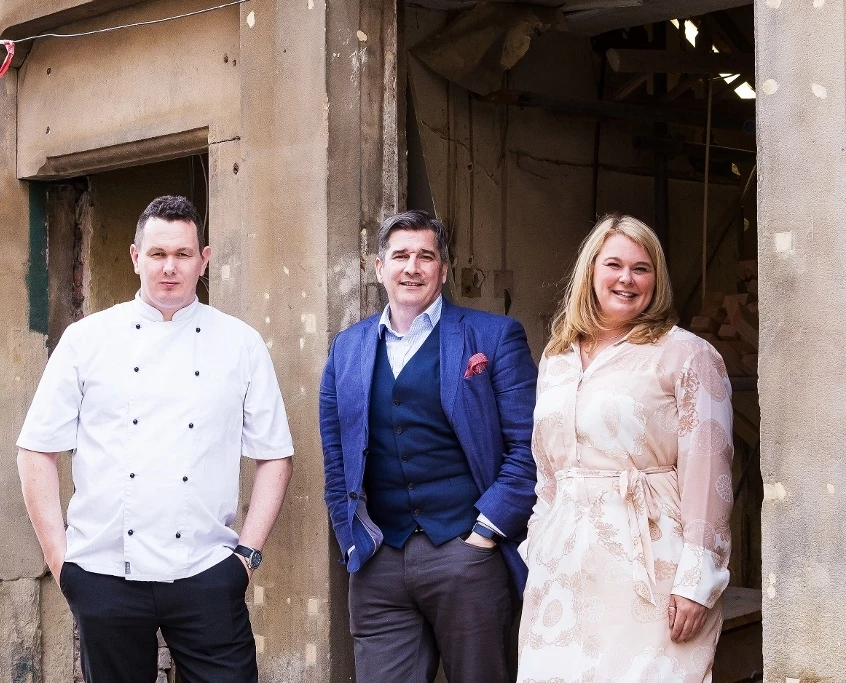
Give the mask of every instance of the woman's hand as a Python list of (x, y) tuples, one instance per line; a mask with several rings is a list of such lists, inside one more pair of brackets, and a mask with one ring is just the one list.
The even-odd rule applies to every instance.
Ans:
[(697, 634), (704, 624), (708, 609), (703, 605), (683, 597), (670, 594), (668, 614), (672, 642), (686, 642)]

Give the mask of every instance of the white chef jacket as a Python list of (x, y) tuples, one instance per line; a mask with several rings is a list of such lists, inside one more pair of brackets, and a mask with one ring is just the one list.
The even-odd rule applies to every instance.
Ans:
[(260, 460), (290, 457), (293, 447), (284, 405), (270, 356), (260, 335), (244, 322), (196, 301), (165, 322), (160, 312), (137, 297), (69, 325), (50, 358), (17, 441), (19, 448), (43, 452), (72, 451), (74, 492), (67, 513), (67, 560), (88, 571), (145, 581), (170, 581), (198, 574), (228, 557), (239, 536), (230, 526), (237, 513), (240, 455)]

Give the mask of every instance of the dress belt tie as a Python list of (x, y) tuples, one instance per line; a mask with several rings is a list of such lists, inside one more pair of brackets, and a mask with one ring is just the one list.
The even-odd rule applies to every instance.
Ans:
[(557, 472), (557, 478), (618, 478), (621, 496), (627, 509), (629, 529), (633, 548), (633, 585), (636, 593), (654, 605), (656, 604), (652, 588), (656, 584), (654, 558), (649, 521), (658, 521), (661, 512), (658, 500), (658, 495), (650, 483), (648, 475), (675, 471), (675, 466), (659, 466), (640, 470), (633, 468), (622, 470), (595, 470), (576, 468), (571, 468)]

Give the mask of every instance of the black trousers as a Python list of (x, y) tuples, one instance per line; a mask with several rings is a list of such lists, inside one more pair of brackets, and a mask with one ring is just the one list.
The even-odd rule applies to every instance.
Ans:
[(350, 575), (349, 609), (355, 656), (356, 680), (365, 683), (431, 683), (435, 678), (440, 660), (449, 683), (509, 683), (506, 653), (512, 619), (512, 605), (507, 568), (498, 548), (486, 549), (474, 547), (458, 537), (436, 548), (424, 533), (414, 533), (402, 549), (384, 546), (357, 572)]
[(233, 555), (198, 575), (170, 583), (129, 581), (123, 578), (87, 572), (74, 563), (64, 563), (60, 576), (60, 586), (76, 619), (79, 631), (82, 669), (86, 683), (154, 683), (157, 677), (157, 632), (160, 628), (184, 683), (258, 683), (255, 643), (244, 598), (249, 580), (242, 562)]

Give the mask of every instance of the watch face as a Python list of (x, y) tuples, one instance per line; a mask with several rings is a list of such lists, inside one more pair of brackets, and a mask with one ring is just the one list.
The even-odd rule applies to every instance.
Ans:
[(262, 554), (259, 550), (255, 550), (249, 559), (249, 564), (251, 569), (257, 569), (261, 563), (263, 558)]

